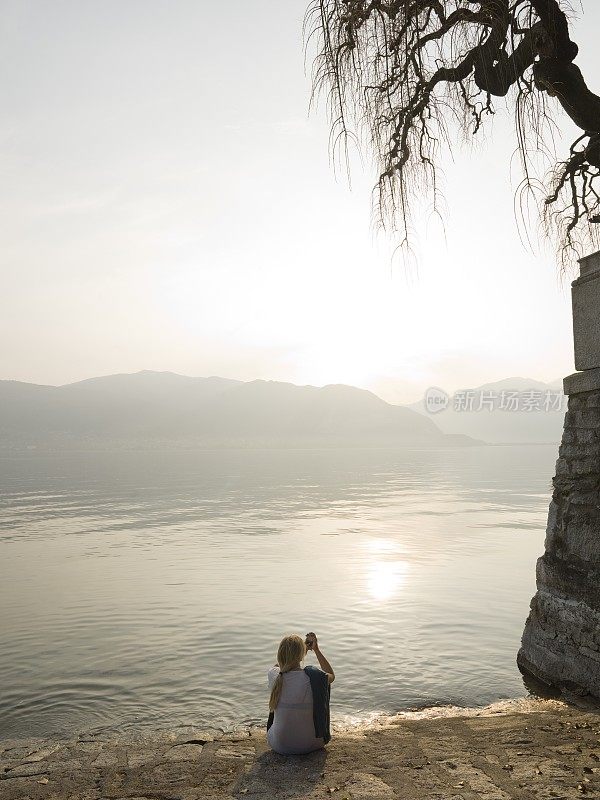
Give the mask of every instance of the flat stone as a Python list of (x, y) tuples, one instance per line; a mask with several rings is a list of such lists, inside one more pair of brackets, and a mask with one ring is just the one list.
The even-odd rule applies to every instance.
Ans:
[(220, 758), (237, 759), (252, 758), (255, 754), (254, 747), (239, 747), (235, 748), (233, 747), (221, 746), (216, 751), (215, 755)]
[(203, 745), (210, 742), (214, 741), (215, 737), (215, 733), (207, 730), (194, 730), (193, 732), (181, 736), (176, 739), (176, 744), (199, 744)]
[(578, 260), (580, 267), (580, 276), (586, 276), (592, 274), (600, 270), (600, 250), (582, 257)]
[(59, 745), (52, 746), (40, 749), (28, 755), (25, 761), (29, 763), (41, 761), (45, 759), (50, 755), (60, 749)]
[(97, 756), (101, 752), (102, 748), (102, 744), (95, 742), (91, 743), (87, 741), (83, 742), (77, 742), (76, 749), (77, 753), (84, 754), (90, 756)]
[(179, 795), (180, 800), (207, 800), (206, 794), (203, 790), (193, 789), (183, 789)]
[(566, 395), (573, 395), (600, 389), (600, 368), (594, 368), (592, 369), (587, 369), (571, 374), (563, 379), (563, 390)]
[(14, 767), (4, 773), (3, 778), (24, 777), (28, 777), (36, 775), (43, 775), (49, 772), (48, 766), (38, 763), (33, 763), (29, 764), (25, 763)]
[(41, 762), (41, 764), (47, 771), (52, 773), (59, 772), (62, 774), (71, 773), (77, 773), (81, 771), (83, 767), (82, 761), (78, 759), (57, 759), (55, 760)]
[(242, 788), (234, 792), (233, 795), (236, 798), (245, 798), (245, 800), (251, 800), (258, 797), (261, 798), (265, 797), (270, 799), (272, 796), (272, 785), (265, 780), (254, 776), (245, 781)]
[(3, 760), (8, 759), (8, 760), (22, 762), (31, 753), (39, 749), (46, 744), (42, 741), (36, 741), (32, 740), (30, 745), (27, 740), (20, 744), (16, 745), (9, 742), (5, 742), (3, 747), (1, 747), (0, 752)]
[(203, 750), (203, 746), (198, 744), (182, 744), (172, 747), (164, 753), (164, 759), (171, 761), (192, 761), (198, 759)]
[[(580, 277), (572, 283), (572, 301), (575, 365), (577, 370), (586, 370), (600, 367), (600, 318), (598, 311), (600, 300), (600, 271), (597, 267), (598, 260), (595, 254), (582, 264), (582, 271)], [(593, 263), (595, 268), (590, 268)], [(583, 269), (584, 265), (588, 268)]]
[[(505, 707), (463, 711), (439, 718), (405, 714), (387, 721), (346, 731), (335, 730), (329, 747), (306, 756), (282, 756), (269, 750), (264, 731), (236, 744), (227, 740), (208, 746), (172, 742), (178, 734), (136, 735), (131, 739), (106, 743), (99, 762), (111, 765), (99, 770), (77, 742), (69, 742), (41, 761), (16, 764), (13, 774), (0, 773), (0, 797), (4, 800), (203, 800), (379, 800), (513, 800), (588, 797), (600, 797), (600, 719), (595, 708), (588, 711), (558, 702), (529, 699)], [(18, 751), (22, 758), (56, 744), (39, 742), (28, 752)], [(555, 599), (549, 597), (547, 614), (553, 614)], [(178, 760), (183, 754), (194, 757), (185, 763)], [(165, 759), (165, 751), (172, 753), (174, 759)], [(567, 629), (573, 629), (572, 621), (566, 620)], [(576, 787), (585, 783), (586, 791)]]
[(117, 750), (111, 749), (103, 749), (91, 764), (95, 767), (109, 767), (118, 766), (124, 763), (124, 759), (120, 758), (120, 754)]
[(140, 750), (134, 749), (127, 752), (127, 758), (129, 767), (136, 768), (145, 765), (155, 763), (161, 760), (163, 757), (162, 751), (157, 749), (152, 749)]
[(379, 778), (369, 773), (356, 772), (352, 774), (351, 778), (345, 781), (338, 791), (335, 791), (335, 795), (343, 797), (344, 794), (349, 792), (352, 800), (391, 800), (396, 796), (390, 786)]

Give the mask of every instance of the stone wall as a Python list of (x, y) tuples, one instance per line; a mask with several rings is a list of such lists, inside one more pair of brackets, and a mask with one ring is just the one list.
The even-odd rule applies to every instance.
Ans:
[[(537, 592), (532, 601), (517, 661), (521, 669), (546, 683), (565, 691), (591, 695), (600, 699), (600, 385), (591, 371), (571, 377), (578, 380), (579, 390), (593, 384), (598, 388), (570, 393), (563, 434), (553, 482), (554, 490), (549, 510), (544, 555), (537, 561)], [(569, 393), (569, 387), (566, 378), (565, 389)]]

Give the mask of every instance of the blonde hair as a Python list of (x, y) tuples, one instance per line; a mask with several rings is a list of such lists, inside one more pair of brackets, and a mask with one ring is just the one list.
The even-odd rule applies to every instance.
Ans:
[(276, 679), (271, 692), (269, 704), (269, 710), (274, 711), (278, 704), (281, 694), (283, 683), (283, 674), (302, 661), (306, 653), (306, 648), (304, 640), (296, 634), (292, 634), (284, 637), (280, 642), (277, 653), (277, 663), (280, 669), (280, 672)]

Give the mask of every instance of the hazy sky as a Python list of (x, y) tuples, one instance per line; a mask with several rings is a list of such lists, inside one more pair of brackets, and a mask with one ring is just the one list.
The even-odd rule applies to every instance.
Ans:
[[(228, 3), (188, 0), (4, 0), (0, 8), (0, 128), (1, 378), (57, 384), (101, 374), (152, 369), (247, 379), (260, 378), (319, 384), (345, 382), (371, 388), (390, 400), (413, 401), (431, 383), (452, 390), (515, 374), (550, 381), (573, 371), (569, 279), (561, 282), (551, 249), (527, 252), (518, 240), (513, 202), (519, 174), (511, 119), (498, 114), (489, 141), (472, 153), (464, 151), (445, 167), (446, 231), (434, 220), (421, 220), (418, 267), (407, 268), (391, 257), (393, 241), (373, 234), (370, 219), (371, 171), (355, 172), (352, 188), (330, 167), (325, 109), (308, 115), (310, 83), (304, 69), (301, 26), (306, 0), (233, 0)], [(582, 51), (578, 60), (592, 89), (600, 89), (600, 58), (593, 34), (600, 29), (600, 9), (592, 2), (574, 30)]]

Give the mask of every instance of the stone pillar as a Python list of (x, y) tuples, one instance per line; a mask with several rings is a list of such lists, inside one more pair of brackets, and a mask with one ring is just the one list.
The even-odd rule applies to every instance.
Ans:
[(576, 373), (564, 379), (564, 390), (569, 400), (553, 485), (554, 489), (549, 509), (544, 555), (537, 562), (537, 592), (532, 601), (517, 660), (521, 670), (562, 691), (600, 698), (600, 251), (580, 260), (580, 277), (572, 283), (573, 324)]

